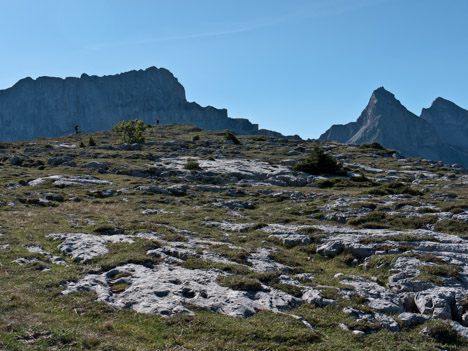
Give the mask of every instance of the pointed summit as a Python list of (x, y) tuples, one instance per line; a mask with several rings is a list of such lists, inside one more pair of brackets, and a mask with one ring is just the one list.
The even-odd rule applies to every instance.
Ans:
[(408, 156), (420, 156), (416, 149), (415, 145), (423, 145), (436, 142), (432, 128), (428, 123), (409, 111), (396, 99), (395, 95), (381, 87), (373, 91), (368, 104), (356, 121), (345, 125), (334, 125), (320, 137), (320, 140), (334, 140), (346, 143), (359, 144), (377, 142), (388, 148), (395, 149)]
[(387, 90), (386, 90), (383, 86), (378, 88), (373, 91), (372, 96), (379, 98), (396, 99), (394, 95), (394, 94)]
[[(463, 110), (462, 108), (451, 101), (443, 98), (441, 97), (437, 97), (432, 103), (429, 109), (451, 109), (456, 110), (458, 109)], [(427, 109), (423, 109), (423, 111), (425, 110), (429, 110)]]
[(460, 146), (467, 146), (468, 134), (468, 111), (460, 107), (451, 101), (439, 97), (435, 99), (430, 107), (421, 111), (421, 118), (427, 121), (434, 126), (436, 132), (439, 138), (449, 141), (451, 145)]

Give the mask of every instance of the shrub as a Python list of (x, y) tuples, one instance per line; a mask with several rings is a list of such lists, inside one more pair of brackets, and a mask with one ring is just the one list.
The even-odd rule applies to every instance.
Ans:
[(363, 176), (357, 176), (359, 177), (343, 178), (336, 178), (324, 179), (317, 181), (314, 183), (317, 187), (322, 188), (336, 188), (359, 187), (366, 187), (373, 186), (375, 183)]
[(393, 182), (385, 183), (373, 189), (366, 191), (366, 194), (377, 195), (382, 196), (387, 195), (406, 194), (415, 196), (423, 194), (419, 190), (414, 189), (409, 186), (399, 182)]
[(237, 137), (233, 132), (228, 130), (225, 134), (224, 136), (225, 140), (229, 140), (233, 142), (233, 143), (237, 145), (241, 144), (240, 140)]
[(88, 145), (91, 146), (95, 146), (97, 145), (96, 142), (92, 136), (89, 137)]
[(200, 140), (200, 136), (197, 134), (198, 135), (194, 135), (192, 138), (192, 141), (196, 141)]
[(360, 145), (360, 148), (363, 149), (372, 149), (381, 150), (385, 150), (385, 148), (380, 144), (376, 142), (375, 142), (368, 144), (364, 144)]
[(450, 220), (444, 220), (437, 222), (434, 229), (435, 231), (464, 236), (468, 236), (468, 223), (448, 219)]
[(315, 175), (324, 174), (339, 175), (343, 175), (342, 166), (332, 156), (324, 152), (323, 150), (316, 146), (306, 160), (300, 162), (293, 167), (293, 170), (298, 171), (304, 172)]
[(187, 159), (186, 163), (184, 164), (184, 168), (190, 170), (199, 170), (200, 168), (200, 167), (199, 163), (195, 160), (191, 159)]
[(424, 227), (429, 224), (433, 224), (437, 222), (438, 218), (436, 216), (428, 215), (417, 217), (407, 217), (392, 215), (388, 215), (382, 212), (377, 211), (373, 211), (366, 214), (366, 215), (348, 220), (347, 224), (362, 228), (381, 229), (391, 228), (398, 229), (419, 229)]
[(85, 146), (85, 144), (81, 141), (79, 146), (80, 148), (84, 148)]
[(136, 120), (131, 120), (127, 122), (121, 120), (112, 130), (122, 137), (121, 141), (125, 143), (140, 143), (145, 142), (144, 131), (149, 127), (143, 123), (144, 122), (140, 120), (134, 121)]

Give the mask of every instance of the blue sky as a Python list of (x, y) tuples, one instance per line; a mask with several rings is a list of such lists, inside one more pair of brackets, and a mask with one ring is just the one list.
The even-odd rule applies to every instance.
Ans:
[(0, 89), (8, 88), (25, 76), (78, 76), (83, 73), (103, 75), (156, 66), (168, 68), (185, 87), (188, 100), (227, 109), (231, 117), (245, 117), (264, 128), (315, 139), (332, 124), (354, 121), (366, 105), (373, 90), (381, 86), (391, 91), (408, 109), (417, 114), (440, 95), (468, 109), (468, 1), (464, 0), (168, 0), (79, 0), (0, 0)]

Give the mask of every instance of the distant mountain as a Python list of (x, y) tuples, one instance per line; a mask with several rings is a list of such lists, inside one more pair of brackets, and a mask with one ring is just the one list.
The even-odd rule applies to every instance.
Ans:
[(277, 136), (282, 134), (265, 130), (259, 130), (257, 124), (253, 124), (246, 119), (228, 117), (226, 109), (217, 109), (211, 106), (203, 107), (194, 102), (187, 102), (184, 88), (169, 70), (152, 67), (145, 70), (134, 71), (103, 77), (83, 75), (79, 78), (70, 77), (65, 79), (48, 77), (41, 77), (34, 80), (30, 78), (22, 79), (11, 88), (0, 91), (0, 142), (32, 139), (39, 137), (55, 137), (73, 133), (76, 123), (84, 133), (110, 129), (121, 120), (139, 119), (154, 125), (159, 118), (161, 124), (176, 123), (190, 123), (206, 130), (221, 130), (228, 129), (240, 134), (263, 134)]
[(437, 98), (430, 108), (423, 110), (420, 118), (409, 111), (397, 100), (393, 94), (381, 87), (373, 92), (369, 102), (356, 122), (352, 122), (345, 125), (334, 125), (320, 136), (319, 140), (334, 140), (345, 143), (360, 144), (377, 142), (387, 148), (395, 149), (407, 157), (421, 157), (434, 160), (440, 160), (446, 163), (458, 163), (468, 168), (468, 111), (461, 108), (448, 100)]

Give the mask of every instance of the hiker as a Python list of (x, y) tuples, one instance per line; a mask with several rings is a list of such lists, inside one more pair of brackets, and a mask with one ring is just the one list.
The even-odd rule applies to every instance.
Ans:
[(159, 125), (159, 119), (156, 120), (156, 125)]
[(79, 127), (77, 123), (74, 128), (75, 129), (76, 135), (80, 134)]

